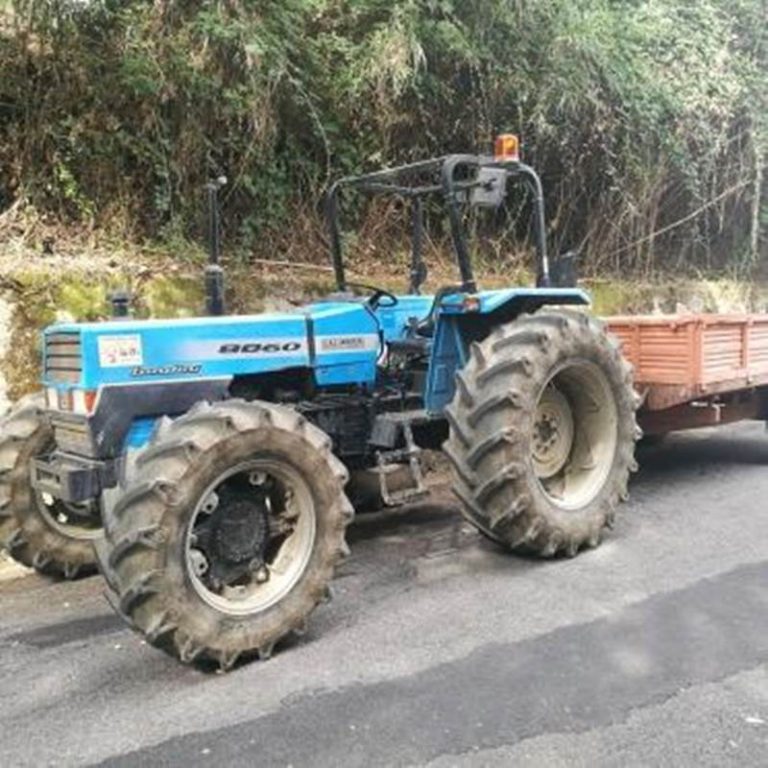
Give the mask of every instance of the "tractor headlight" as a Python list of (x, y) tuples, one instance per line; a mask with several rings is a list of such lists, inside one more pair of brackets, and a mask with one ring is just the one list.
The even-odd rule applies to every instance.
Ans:
[(86, 393), (82, 390), (76, 390), (78, 389), (72, 391), (72, 411), (79, 414), (87, 414), (87, 410), (85, 398)]
[(88, 390), (76, 389), (60, 390), (54, 387), (49, 387), (45, 389), (46, 404), (49, 409), (75, 413), (81, 415), (89, 415), (93, 412), (97, 396), (97, 390)]
[(75, 413), (83, 415), (89, 415), (93, 412), (97, 395), (97, 390), (88, 390), (76, 389), (71, 391), (72, 398), (71, 401), (71, 410)]

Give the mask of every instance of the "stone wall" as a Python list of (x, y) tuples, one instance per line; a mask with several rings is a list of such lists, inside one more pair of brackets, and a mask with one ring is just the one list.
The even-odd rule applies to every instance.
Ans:
[[(0, 298), (0, 361), (5, 358), (10, 338), (11, 313), (12, 309), (10, 304), (6, 301)], [(8, 406), (6, 382), (0, 367), (0, 415), (4, 412)]]

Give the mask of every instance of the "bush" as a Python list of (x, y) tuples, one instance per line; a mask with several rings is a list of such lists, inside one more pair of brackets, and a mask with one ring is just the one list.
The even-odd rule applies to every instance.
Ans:
[[(313, 215), (330, 177), (438, 153), (486, 149), (497, 131), (512, 130), (523, 135), (525, 156), (544, 176), (554, 249), (579, 248), (591, 271), (750, 268), (758, 255), (768, 216), (761, 208), (760, 169), (768, 152), (768, 65), (762, 0), (414, 0), (225, 0), (215, 3), (103, 0), (14, 1), (6, 4), (0, 27), (0, 206), (22, 196), (66, 219), (102, 226), (117, 216), (129, 223), (135, 237), (160, 237), (169, 232), (200, 236), (201, 186), (210, 175), (224, 173), (230, 181), (222, 199), (228, 240), (270, 255), (277, 246), (295, 254), (293, 218)], [(299, 227), (307, 252), (318, 245)]]

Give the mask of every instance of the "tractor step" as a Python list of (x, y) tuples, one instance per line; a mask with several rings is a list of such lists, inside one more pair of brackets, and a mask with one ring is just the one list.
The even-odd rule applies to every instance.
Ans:
[[(387, 506), (396, 506), (415, 501), (426, 496), (428, 492), (424, 481), (420, 457), (421, 452), (414, 442), (410, 424), (405, 423), (402, 430), (405, 441), (405, 447), (396, 450), (380, 451), (376, 452), (377, 464), (376, 469), (379, 479), (382, 502)], [(394, 475), (404, 466), (409, 468), (412, 481), (409, 485), (395, 489), (390, 488), (389, 479), (390, 475)]]

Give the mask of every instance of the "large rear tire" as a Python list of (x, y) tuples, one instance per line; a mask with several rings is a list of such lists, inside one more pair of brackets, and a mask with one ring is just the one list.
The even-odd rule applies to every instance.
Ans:
[(0, 423), (0, 547), (8, 551), (14, 560), (47, 576), (70, 579), (96, 569), (96, 561), (93, 544), (102, 534), (98, 513), (79, 505), (70, 505), (37, 492), (30, 483), (30, 465), (33, 459), (49, 452), (55, 447), (52, 429), (44, 414), (41, 395), (34, 395), (21, 401)]
[(203, 402), (175, 421), (165, 420), (144, 452), (136, 458), (136, 474), (114, 506), (105, 515), (106, 542), (99, 548), (99, 563), (113, 593), (113, 603), (127, 621), (153, 645), (186, 662), (207, 659), (228, 670), (241, 656), (269, 657), (275, 644), (291, 632), (300, 634), (311, 611), (327, 597), (336, 564), (348, 552), (344, 532), (354, 513), (343, 491), (348, 474), (332, 453), (330, 438), (291, 409), (266, 403), (235, 400), (213, 405)]
[(630, 472), (636, 470), (634, 447), (640, 433), (634, 416), (639, 400), (632, 384), (631, 368), (621, 355), (620, 348), (594, 317), (575, 311), (546, 309), (496, 328), (485, 340), (473, 344), (468, 363), (457, 376), (457, 392), (447, 411), (451, 431), (445, 449), (453, 468), (453, 487), (470, 522), (491, 538), (507, 546), (549, 556), (562, 552), (574, 556), (582, 546), (598, 546), (604, 526), (611, 526), (619, 501), (626, 499)]

